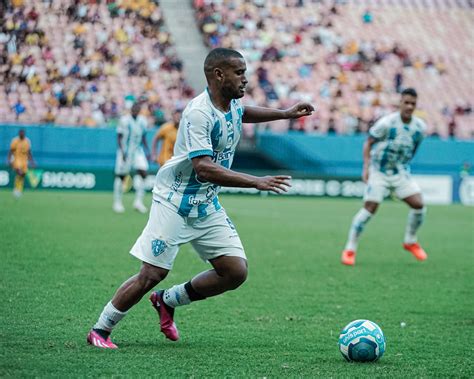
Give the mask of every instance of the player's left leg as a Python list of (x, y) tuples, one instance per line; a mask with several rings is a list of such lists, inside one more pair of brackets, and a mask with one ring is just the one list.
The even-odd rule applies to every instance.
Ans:
[(406, 228), (403, 247), (413, 255), (418, 260), (422, 261), (427, 259), (427, 254), (425, 251), (417, 241), (417, 232), (424, 220), (426, 212), (426, 208), (424, 206), (421, 194), (419, 193), (404, 198), (403, 201), (410, 206)]
[(169, 339), (175, 341), (179, 339), (179, 335), (174, 320), (174, 309), (179, 306), (189, 305), (192, 302), (203, 300), (209, 297), (215, 296), (237, 288), (246, 280), (247, 274), (247, 260), (240, 257), (228, 256), (221, 256), (210, 261), (214, 269), (200, 273), (187, 282), (176, 285), (168, 289), (154, 292), (150, 297), (150, 301), (159, 314), (160, 318), (161, 331)]
[(137, 174), (135, 178), (134, 179), (135, 195), (135, 199), (133, 205), (134, 209), (141, 213), (146, 213), (147, 209), (143, 202), (144, 197), (145, 193), (145, 180), (147, 176), (147, 172), (143, 170), (137, 170)]
[(401, 199), (410, 207), (405, 234), (403, 246), (405, 250), (409, 251), (416, 259), (422, 261), (427, 259), (427, 254), (417, 241), (417, 232), (424, 220), (426, 212), (420, 188), (411, 176), (407, 173), (401, 173), (399, 178), (395, 184), (395, 194)]
[(189, 281), (172, 287), (166, 290), (153, 293), (150, 299), (154, 306), (166, 305), (164, 314), (160, 313), (161, 330), (168, 338), (174, 340), (174, 328), (167, 328), (166, 325), (174, 325), (173, 320), (174, 308), (221, 294), (227, 291), (236, 289), (245, 282), (248, 273), (246, 256), (239, 237), (234, 226), (223, 210), (221, 210), (193, 223), (194, 227), (192, 230), (197, 236), (191, 243), (202, 259), (210, 262), (214, 269), (200, 273)]
[(147, 209), (143, 202), (144, 197), (145, 193), (145, 180), (147, 176), (147, 172), (149, 167), (147, 159), (142, 149), (136, 151), (133, 158), (133, 166), (136, 171), (138, 175), (135, 176), (134, 181), (135, 193), (134, 208), (141, 213), (146, 213)]

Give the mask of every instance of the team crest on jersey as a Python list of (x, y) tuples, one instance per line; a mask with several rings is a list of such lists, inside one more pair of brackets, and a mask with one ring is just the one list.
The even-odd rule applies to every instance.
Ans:
[(162, 254), (166, 249), (168, 247), (165, 241), (157, 239), (152, 241), (152, 252), (155, 257), (156, 257)]

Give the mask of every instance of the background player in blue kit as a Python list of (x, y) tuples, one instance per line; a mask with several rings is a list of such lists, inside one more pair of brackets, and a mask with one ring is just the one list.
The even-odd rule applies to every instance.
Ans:
[(180, 245), (190, 242), (203, 260), (209, 261), (213, 268), (197, 275), (189, 281), (163, 291), (153, 292), (150, 299), (160, 318), (161, 331), (171, 340), (178, 340), (179, 334), (173, 319), (175, 307), (223, 293), (238, 288), (247, 278), (247, 262), (245, 252), (236, 229), (220, 204), (217, 196), (221, 186), (252, 188), (279, 193), (287, 191), (291, 178), (287, 176), (271, 176), (257, 177), (230, 170), (234, 155), (242, 130), (242, 122), (254, 123), (285, 119), (292, 119), (310, 115), (314, 109), (310, 103), (299, 103), (286, 110), (281, 110), (249, 106), (245, 108), (239, 99), (243, 97), (247, 83), (245, 60), (241, 54), (232, 49), (216, 48), (209, 53), (203, 65), (209, 87), (189, 103), (182, 115), (173, 157), (160, 168), (153, 191), (153, 202), (148, 223), (130, 252), (143, 262), (140, 272), (124, 282), (104, 309), (87, 338), (90, 344), (103, 348), (116, 348), (109, 336), (114, 327), (143, 296), (165, 278), (172, 267)]
[(147, 120), (144, 116), (140, 115), (141, 107), (141, 103), (137, 102), (131, 107), (131, 113), (121, 117), (117, 128), (118, 147), (116, 156), (114, 190), (114, 195), (113, 210), (117, 213), (123, 213), (125, 210), (122, 200), (123, 190), (123, 183), (127, 175), (131, 173), (132, 169), (136, 171), (137, 175), (134, 181), (135, 192), (134, 208), (141, 213), (146, 213), (147, 209), (143, 203), (145, 191), (145, 181), (149, 167), (147, 155), (149, 150), (146, 139)]

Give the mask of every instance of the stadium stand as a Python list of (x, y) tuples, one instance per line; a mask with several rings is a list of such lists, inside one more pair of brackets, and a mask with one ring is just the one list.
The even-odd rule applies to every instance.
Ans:
[[(469, 32), (473, 13), (469, 0), (418, 0), (408, 1), (378, 0), (274, 0), (267, 2), (260, 0), (195, 0), (196, 18), (208, 47), (225, 46), (241, 50), (248, 60), (250, 81), (245, 101), (251, 104), (285, 107), (297, 100), (307, 100), (317, 104), (318, 110), (312, 117), (291, 123), (284, 121), (272, 123), (271, 128), (276, 131), (294, 130), (308, 132), (350, 134), (365, 132), (375, 119), (393, 109), (398, 100), (398, 93), (403, 87), (414, 86), (420, 92), (419, 115), (427, 119), (430, 134), (446, 137), (472, 138), (474, 134), (473, 91), (471, 82), (474, 63), (470, 56), (473, 47)], [(163, 119), (163, 115), (185, 105), (194, 93), (186, 81), (169, 32), (165, 26), (159, 0), (55, 0), (49, 1), (16, 0), (1, 4), (0, 21), (0, 122), (53, 123), (62, 125), (113, 126), (118, 116), (131, 100), (141, 97), (148, 99), (148, 112), (158, 125)], [(254, 132), (254, 128), (248, 125), (245, 130), (250, 137)]]
[(39, 123), (54, 123), (64, 125), (84, 125), (92, 127), (114, 125), (119, 114), (130, 101), (139, 98), (147, 99), (149, 113), (158, 125), (166, 113), (183, 107), (194, 92), (185, 82), (182, 72), (182, 63), (175, 53), (170, 34), (165, 27), (158, 2), (150, 0), (97, 1), (65, 0), (40, 1), (28, 0), (15, 0), (11, 2), (2, 2), (0, 16), (0, 122)]
[(472, 6), (468, 0), (414, 0), (406, 1), (384, 0), (377, 1), (363, 0), (332, 1), (314, 0), (281, 0), (265, 1), (225, 0), (217, 1), (195, 0), (196, 18), (208, 47), (231, 47), (243, 52), (247, 60), (250, 80), (245, 100), (251, 104), (285, 107), (297, 100), (307, 100), (316, 103), (318, 110), (312, 118), (301, 119), (292, 124), (285, 122), (272, 123), (272, 130), (278, 131), (295, 130), (309, 132), (351, 134), (366, 131), (375, 119), (392, 110), (397, 104), (402, 88), (412, 86), (420, 93), (418, 115), (426, 119), (431, 134), (443, 137), (474, 138), (474, 115), (471, 102), (474, 97), (472, 78), (474, 62), (471, 58), (472, 40), (469, 32), (473, 17)]

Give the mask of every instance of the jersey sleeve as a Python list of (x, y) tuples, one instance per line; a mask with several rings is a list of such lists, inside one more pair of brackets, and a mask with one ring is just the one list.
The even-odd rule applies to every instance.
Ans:
[(16, 138), (12, 140), (10, 146), (10, 150), (14, 152), (16, 150), (17, 146), (17, 141), (18, 141)]
[(423, 120), (419, 119), (417, 121), (417, 130), (414, 134), (413, 136), (413, 140), (414, 144), (416, 147), (420, 145), (426, 135), (427, 131), (427, 127), (426, 123)]
[(188, 158), (191, 159), (200, 156), (213, 156), (213, 149), (211, 139), (212, 124), (210, 118), (202, 112), (198, 110), (193, 110), (186, 116), (185, 123), (185, 139), (188, 152)]
[(386, 138), (388, 133), (389, 128), (388, 127), (388, 122), (386, 122), (386, 118), (384, 117), (383, 117), (376, 122), (369, 131), (369, 136), (378, 141), (378, 140), (382, 140)]

